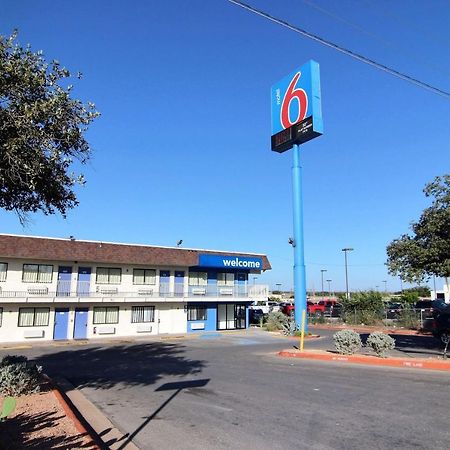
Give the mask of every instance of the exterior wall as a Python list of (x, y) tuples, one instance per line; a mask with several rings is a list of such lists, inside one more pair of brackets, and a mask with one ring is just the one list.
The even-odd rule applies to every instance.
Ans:
[[(205, 320), (187, 321), (187, 332), (210, 331), (215, 331), (217, 328), (217, 303), (209, 303), (205, 306), (207, 306), (207, 319)], [(189, 302), (187, 306), (202, 306), (206, 303), (196, 302)], [(203, 328), (199, 328), (202, 326), (203, 324)]]

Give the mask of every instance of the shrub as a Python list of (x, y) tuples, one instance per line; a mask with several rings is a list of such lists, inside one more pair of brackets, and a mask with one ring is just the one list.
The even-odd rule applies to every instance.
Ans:
[(266, 327), (267, 331), (276, 331), (283, 330), (283, 326), (284, 324), (288, 319), (286, 315), (279, 311), (274, 311), (276, 312), (270, 312), (267, 317), (266, 323)]
[(288, 317), (283, 324), (283, 334), (285, 334), (287, 336), (292, 336), (298, 331), (294, 320), (292, 317)]
[(343, 314), (344, 322), (350, 325), (358, 325), (362, 324), (367, 325), (376, 325), (382, 323), (383, 314), (379, 311), (369, 310), (363, 310), (349, 309), (351, 310), (346, 309)]
[(17, 396), (29, 394), (40, 391), (41, 374), (42, 368), (28, 361), (26, 357), (18, 356), (10, 356), (8, 355), (3, 358), (0, 364), (0, 394), (4, 396)]
[(370, 334), (366, 342), (366, 346), (372, 348), (376, 353), (380, 357), (387, 357), (387, 351), (395, 348), (395, 340), (388, 335), (378, 331)]
[(333, 335), (334, 344), (337, 351), (341, 354), (350, 355), (356, 352), (361, 349), (362, 345), (361, 339), (359, 334), (352, 330), (345, 329), (337, 332)]

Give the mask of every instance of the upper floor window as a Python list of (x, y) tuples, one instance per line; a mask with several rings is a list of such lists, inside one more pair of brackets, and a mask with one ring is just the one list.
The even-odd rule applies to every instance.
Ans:
[(152, 285), (156, 284), (156, 270), (152, 269), (133, 269), (133, 284), (140, 285)]
[(234, 286), (234, 274), (232, 273), (218, 273), (217, 276), (217, 282), (218, 286)]
[(22, 281), (30, 283), (51, 283), (52, 281), (53, 269), (53, 265), (35, 264), (23, 264), (23, 272)]
[(2, 282), (6, 281), (8, 266), (8, 264), (6, 263), (0, 263), (0, 282)]
[(122, 271), (121, 268), (113, 268), (97, 267), (96, 274), (96, 284), (121, 284), (121, 275)]
[(203, 286), (207, 285), (207, 272), (189, 272), (189, 285), (192, 286)]

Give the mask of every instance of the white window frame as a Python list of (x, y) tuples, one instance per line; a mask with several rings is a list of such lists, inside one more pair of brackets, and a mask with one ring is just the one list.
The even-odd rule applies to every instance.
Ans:
[[(229, 286), (233, 287), (234, 286), (235, 278), (235, 274), (231, 272), (221, 272), (217, 273), (217, 285), (220, 286)], [(223, 279), (218, 279), (221, 278)]]
[(208, 274), (209, 273), (205, 272), (195, 271), (197, 272), (189, 272), (189, 286), (207, 286), (208, 282)]
[[(154, 269), (150, 269), (134, 268), (133, 271), (133, 284), (136, 285), (156, 285), (156, 270)], [(136, 271), (142, 271), (144, 272), (143, 276), (143, 280), (145, 280), (141, 283), (136, 281)]]
[[(111, 285), (109, 284), (116, 285), (121, 284), (122, 278), (122, 268), (112, 267), (97, 267), (96, 270), (96, 284)], [(98, 276), (99, 274), (99, 270), (104, 270), (106, 271), (107, 281), (99, 281)], [(111, 271), (119, 271), (119, 282), (111, 281), (111, 275), (112, 275)]]
[[(131, 323), (153, 323), (155, 320), (155, 306), (132, 306)], [(148, 314), (151, 317), (147, 317)]]
[[(22, 282), (27, 283), (52, 283), (53, 277), (53, 265), (45, 264), (40, 264), (29, 263), (23, 264), (22, 275)], [(25, 274), (25, 270), (26, 266), (28, 268), (33, 267), (37, 268), (36, 273), (36, 279), (26, 279)], [(50, 274), (50, 280), (42, 280), (43, 276)], [(47, 268), (51, 267), (51, 271), (45, 271), (41, 269), (45, 267)], [(27, 273), (33, 273), (32, 271)]]
[[(114, 324), (118, 324), (119, 322), (119, 307), (114, 306), (102, 307), (104, 306), (100, 307), (94, 307), (93, 310), (93, 324), (95, 325)], [(116, 321), (111, 321), (111, 319), (108, 320), (108, 313), (110, 313), (113, 311), (117, 311), (116, 317)], [(103, 309), (104, 311), (104, 319), (99, 319), (98, 317), (102, 312)]]
[[(8, 263), (2, 262), (0, 262), (0, 282), (5, 282), (7, 278), (8, 267)], [(2, 269), (2, 265), (4, 269), (3, 271)]]
[[(187, 320), (190, 321), (206, 321), (207, 319), (207, 313), (208, 311), (206, 305), (188, 305), (187, 308)], [(204, 312), (203, 317), (199, 318), (199, 310), (204, 310)]]
[[(19, 308), (18, 319), (18, 327), (39, 327), (48, 326), (49, 324), (50, 312), (50, 308), (40, 307), (22, 307), (24, 308)], [(28, 310), (28, 312), (32, 312), (33, 316), (33, 319), (32, 324), (28, 325), (21, 325), (21, 316), (24, 312), (24, 310)], [(37, 313), (46, 313), (46, 319), (45, 323), (36, 323), (37, 315)]]

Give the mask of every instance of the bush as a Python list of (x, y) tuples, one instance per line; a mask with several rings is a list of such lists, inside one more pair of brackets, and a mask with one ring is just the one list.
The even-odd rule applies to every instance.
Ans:
[(341, 330), (337, 332), (333, 335), (334, 344), (336, 349), (340, 354), (349, 355), (353, 354), (362, 348), (362, 343), (359, 335), (356, 331), (346, 329), (347, 330)]
[(40, 390), (41, 375), (42, 368), (28, 361), (26, 357), (18, 356), (11, 356), (7, 355), (2, 360), (0, 364), (0, 394), (4, 396), (16, 396), (25, 395), (37, 392)]
[(287, 319), (283, 324), (283, 334), (287, 336), (292, 336), (298, 331), (294, 320), (292, 317), (287, 317)]
[(279, 311), (274, 311), (276, 312), (270, 312), (267, 317), (266, 322), (266, 330), (269, 331), (276, 331), (283, 330), (284, 324), (288, 319), (286, 315)]
[(378, 331), (370, 334), (366, 342), (366, 346), (372, 348), (376, 353), (380, 357), (387, 357), (387, 351), (395, 348), (395, 340), (388, 335)]
[(382, 323), (383, 315), (380, 311), (366, 310), (348, 310), (346, 309), (342, 315), (344, 322), (350, 325), (362, 325), (360, 324), (369, 325), (376, 325)]

